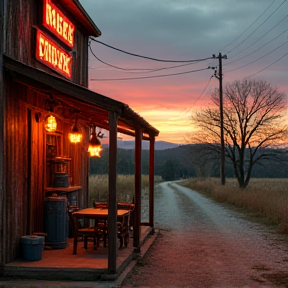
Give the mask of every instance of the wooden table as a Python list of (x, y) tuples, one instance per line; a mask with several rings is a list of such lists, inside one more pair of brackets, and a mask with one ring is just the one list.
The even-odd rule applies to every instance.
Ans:
[[(79, 232), (79, 219), (95, 219), (95, 226), (100, 221), (108, 221), (108, 208), (86, 208), (72, 213), (73, 220), (74, 226), (74, 245), (73, 254), (76, 254), (78, 236), (82, 235), (80, 230)], [(124, 247), (123, 246), (123, 242), (126, 247), (127, 247), (129, 240), (129, 228), (130, 214), (130, 210), (122, 209), (117, 209), (117, 218), (118, 236), (120, 240), (120, 248)]]

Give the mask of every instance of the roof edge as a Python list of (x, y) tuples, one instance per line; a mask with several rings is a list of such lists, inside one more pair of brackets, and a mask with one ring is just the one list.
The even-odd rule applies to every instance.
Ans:
[[(90, 23), (93, 28), (94, 28), (97, 35), (96, 36), (98, 37), (102, 35), (102, 33), (88, 14), (79, 1), (80, 0), (73, 0), (73, 2), (85, 17)], [(93, 36), (95, 36), (94, 34)]]
[(90, 37), (91, 36), (98, 37), (102, 35), (102, 33), (90, 17), (79, 1), (80, 0), (58, 0), (58, 2), (62, 4), (69, 13), (75, 16), (75, 21), (82, 25), (85, 31), (86, 30)]

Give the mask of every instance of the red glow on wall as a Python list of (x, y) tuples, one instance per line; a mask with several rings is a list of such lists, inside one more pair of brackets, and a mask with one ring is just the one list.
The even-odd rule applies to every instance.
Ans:
[(59, 9), (49, 0), (44, 0), (43, 13), (43, 25), (52, 32), (56, 36), (70, 47), (72, 48), (74, 44), (74, 33), (75, 27), (69, 19), (62, 13), (60, 9)]
[(56, 43), (51, 40), (38, 30), (37, 31), (36, 58), (44, 64), (60, 73), (66, 77), (71, 78), (72, 76), (71, 70), (72, 56), (62, 49)]

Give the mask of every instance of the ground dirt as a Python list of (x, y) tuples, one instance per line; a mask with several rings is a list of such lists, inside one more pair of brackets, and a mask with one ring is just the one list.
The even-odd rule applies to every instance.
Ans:
[(159, 235), (152, 246), (143, 258), (139, 259), (137, 264), (124, 280), (122, 287), (126, 288), (133, 287), (239, 287), (288, 287), (288, 242), (284, 236), (275, 233), (267, 226), (250, 221), (238, 212), (230, 210), (221, 205), (214, 202), (187, 188), (182, 187), (174, 183), (165, 182), (159, 185), (155, 190), (155, 212), (156, 226), (159, 230)]

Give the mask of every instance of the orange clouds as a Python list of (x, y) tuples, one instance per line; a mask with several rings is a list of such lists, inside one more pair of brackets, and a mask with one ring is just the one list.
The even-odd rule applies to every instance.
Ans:
[(128, 104), (134, 111), (140, 114), (143, 118), (161, 132), (156, 140), (161, 140), (176, 143), (186, 143), (186, 138), (195, 128), (191, 127), (190, 118), (190, 110), (200, 109), (205, 106), (210, 102), (210, 92), (215, 89), (215, 81), (208, 92), (201, 94), (206, 83), (202, 81), (198, 81), (198, 83), (184, 84), (175, 85), (175, 82), (171, 83), (166, 79), (158, 80), (157, 84), (147, 80), (137, 83), (123, 82), (90, 82), (90, 89), (104, 95)]

